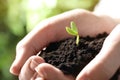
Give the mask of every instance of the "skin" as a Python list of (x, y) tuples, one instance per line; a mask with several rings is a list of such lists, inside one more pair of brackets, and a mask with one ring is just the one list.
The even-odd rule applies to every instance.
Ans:
[[(64, 13), (45, 20), (39, 24), (27, 35), (19, 42), (16, 48), (16, 57), (12, 65), (11, 64), (10, 72), (15, 75), (19, 76), (19, 80), (55, 80), (57, 77), (57, 80), (109, 80), (115, 72), (119, 67), (120, 65), (119, 61), (120, 55), (120, 49), (119, 51), (120, 43), (120, 38), (119, 40), (120, 32), (120, 25), (116, 25), (119, 23), (117, 21), (107, 16), (102, 16), (104, 15), (98, 16), (91, 12), (79, 9), (74, 10), (70, 11)], [(49, 64), (45, 63), (45, 62), (42, 58), (37, 56), (32, 56), (35, 55), (46, 46), (51, 42), (53, 42), (61, 40), (66, 38), (71, 37), (65, 30), (65, 27), (69, 25), (71, 21), (74, 21), (77, 25), (79, 31), (79, 35), (81, 36), (85, 36), (87, 35), (91, 36), (95, 36), (100, 33), (105, 32), (109, 33), (111, 34), (107, 37), (101, 50), (97, 56), (82, 70), (76, 78), (71, 77), (73, 76), (68, 75), (64, 75), (60, 70)]]

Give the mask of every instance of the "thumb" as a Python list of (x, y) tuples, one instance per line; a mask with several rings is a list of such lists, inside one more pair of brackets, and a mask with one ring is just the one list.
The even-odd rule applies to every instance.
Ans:
[(106, 39), (100, 52), (85, 68), (80, 72), (76, 79), (77, 80), (109, 80), (114, 74), (120, 66), (119, 57), (120, 59), (120, 38), (119, 40), (120, 32), (120, 25), (117, 25), (114, 29)]
[(34, 79), (37, 80), (57, 80), (55, 79), (60, 80), (74, 80), (74, 78), (70, 75), (64, 75), (62, 72), (62, 71), (55, 67), (47, 63), (40, 63), (42, 64), (38, 65), (39, 66), (35, 68), (36, 71), (40, 77), (40, 79), (38, 78)]

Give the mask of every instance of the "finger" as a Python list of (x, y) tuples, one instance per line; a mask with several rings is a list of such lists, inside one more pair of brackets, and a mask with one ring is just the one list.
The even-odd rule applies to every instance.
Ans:
[(70, 75), (64, 75), (60, 70), (55, 67), (51, 65), (46, 63), (41, 63), (43, 64), (37, 65), (39, 66), (35, 68), (37, 69), (35, 69), (38, 74), (42, 79), (47, 80), (56, 80), (54, 79), (61, 80), (75, 80), (73, 79), (75, 78)]
[(31, 79), (35, 74), (35, 66), (36, 68), (39, 64), (44, 62), (44, 61), (41, 57), (37, 56), (33, 56), (29, 58), (26, 62), (22, 68), (20, 73), (19, 76), (19, 80), (31, 80)]
[(120, 37), (119, 39), (120, 33), (120, 25), (117, 25), (114, 29), (106, 39), (100, 52), (87, 66), (83, 69), (77, 77), (76, 80), (109, 80), (120, 66), (120, 61), (119, 63), (120, 59), (119, 60), (120, 56)]
[(28, 58), (29, 57), (33, 55), (33, 53), (35, 53), (33, 49), (29, 47), (25, 46), (27, 47), (21, 47), (21, 50), (19, 47), (19, 50), (16, 50), (17, 55), (16, 53), (16, 58), (11, 66), (10, 71), (11, 73), (15, 75), (19, 75), (21, 68), (24, 64), (25, 62)]

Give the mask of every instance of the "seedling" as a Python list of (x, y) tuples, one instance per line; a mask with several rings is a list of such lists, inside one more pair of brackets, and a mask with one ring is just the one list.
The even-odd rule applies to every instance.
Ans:
[(76, 44), (78, 45), (80, 40), (78, 30), (76, 24), (72, 21), (71, 20), (70, 27), (66, 27), (66, 29), (67, 33), (73, 36), (76, 36)]

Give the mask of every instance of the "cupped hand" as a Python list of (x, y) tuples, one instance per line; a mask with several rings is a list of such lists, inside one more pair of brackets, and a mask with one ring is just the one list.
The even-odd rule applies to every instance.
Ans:
[(102, 48), (100, 52), (86, 67), (80, 72), (76, 78), (70, 75), (64, 75), (60, 70), (53, 66), (49, 64), (45, 63), (45, 62), (41, 57), (35, 56), (30, 57), (26, 62), (22, 68), (20, 73), (19, 75), (19, 79), (22, 80), (56, 80), (54, 79), (61, 80), (109, 80), (115, 73), (119, 68), (120, 66), (119, 57), (120, 59), (120, 38), (119, 40), (120, 32), (120, 24), (118, 25), (117, 25), (105, 40)]
[[(109, 80), (115, 73), (120, 67), (120, 24), (118, 24), (109, 35), (105, 40), (102, 48), (98, 55), (81, 71), (77, 77), (76, 80)], [(118, 79), (119, 80), (120, 78)]]
[(99, 33), (105, 32), (109, 32), (108, 33), (113, 29), (116, 24), (116, 22), (112, 19), (109, 17), (101, 16), (97, 16), (91, 12), (83, 10), (76, 9), (76, 10), (69, 11), (64, 13), (48, 19), (43, 21), (36, 27), (24, 38), (19, 42), (16, 48), (16, 57), (10, 69), (10, 72), (15, 75), (19, 75), (21, 70), (21, 69), (27, 60), (30, 56), (35, 55), (47, 45), (51, 42), (59, 41), (59, 40), (70, 37), (65, 30), (65, 27), (68, 26), (69, 26), (70, 22), (73, 21), (77, 24), (79, 31), (79, 35), (82, 36), (91, 35), (89, 36), (94, 36)]

